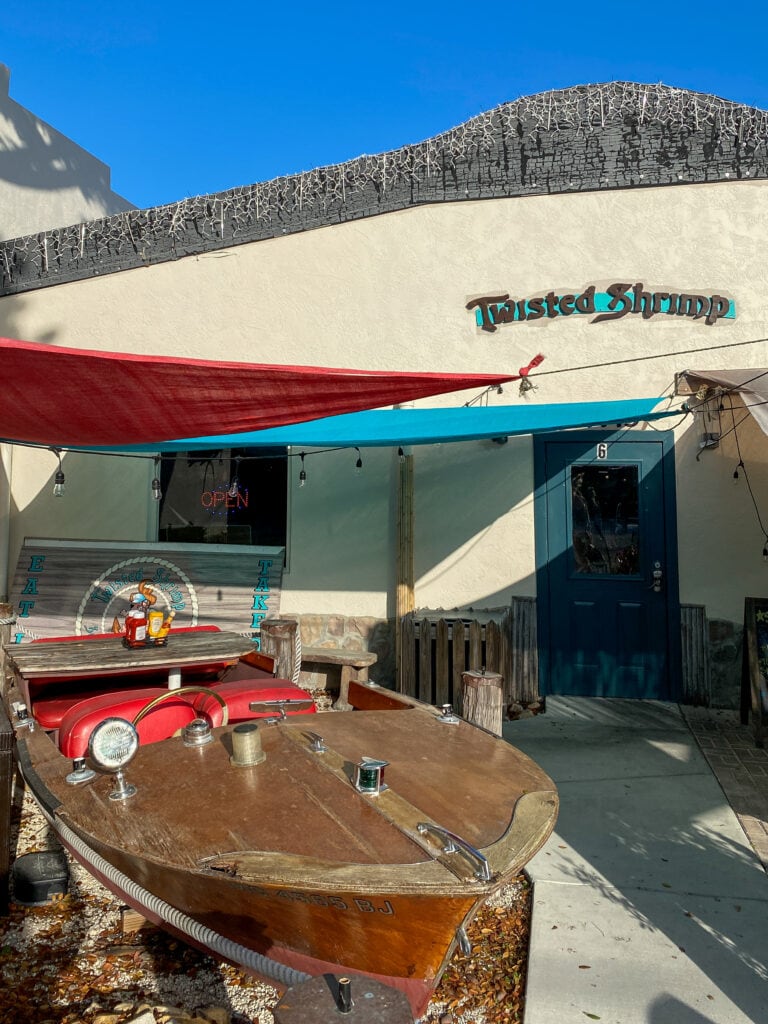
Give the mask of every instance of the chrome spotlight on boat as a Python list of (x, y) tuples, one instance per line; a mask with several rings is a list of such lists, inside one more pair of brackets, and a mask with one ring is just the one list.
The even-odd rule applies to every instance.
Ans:
[(136, 787), (126, 782), (122, 771), (136, 754), (139, 746), (138, 732), (132, 723), (119, 717), (111, 717), (104, 720), (95, 727), (90, 735), (88, 747), (90, 759), (100, 771), (115, 774), (115, 788), (109, 795), (110, 800), (126, 800), (136, 793)]

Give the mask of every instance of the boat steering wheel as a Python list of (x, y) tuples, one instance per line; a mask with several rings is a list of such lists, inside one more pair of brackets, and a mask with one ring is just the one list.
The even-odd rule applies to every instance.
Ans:
[(191, 693), (204, 693), (214, 698), (222, 706), (222, 726), (226, 726), (229, 720), (227, 704), (223, 697), (212, 689), (204, 686), (186, 686), (167, 691), (154, 698), (138, 712), (133, 721), (134, 728), (151, 711), (162, 702), (169, 698)]

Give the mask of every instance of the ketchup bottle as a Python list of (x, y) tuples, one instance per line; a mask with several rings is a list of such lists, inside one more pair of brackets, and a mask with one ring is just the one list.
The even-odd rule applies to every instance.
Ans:
[(131, 608), (127, 614), (125, 623), (126, 629), (125, 642), (127, 646), (134, 648), (146, 646), (147, 632), (147, 625), (146, 602), (142, 594), (133, 594), (131, 601)]

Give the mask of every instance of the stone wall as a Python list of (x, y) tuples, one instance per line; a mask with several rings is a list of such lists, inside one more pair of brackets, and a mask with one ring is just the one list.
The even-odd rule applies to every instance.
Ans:
[(665, 86), (615, 82), (541, 93), (504, 104), (432, 139), (393, 151), (151, 209), (132, 211), (84, 224), (15, 239), (0, 244), (0, 295), (176, 260), (183, 257), (431, 203), (768, 178), (768, 113), (711, 96)]
[(708, 623), (710, 685), (711, 689), (711, 706), (717, 708), (738, 709), (740, 705), (743, 647), (743, 624), (719, 619), (710, 619)]
[[(394, 625), (391, 621), (368, 617), (351, 617), (339, 615), (307, 614), (293, 617), (289, 614), (282, 617), (299, 619), (302, 647), (320, 647), (339, 648), (351, 651), (370, 651), (377, 654), (378, 660), (369, 671), (369, 678), (380, 685), (394, 688), (396, 683)], [(339, 668), (332, 666), (317, 666), (317, 672), (302, 672), (300, 685), (313, 689), (337, 688), (339, 680)]]

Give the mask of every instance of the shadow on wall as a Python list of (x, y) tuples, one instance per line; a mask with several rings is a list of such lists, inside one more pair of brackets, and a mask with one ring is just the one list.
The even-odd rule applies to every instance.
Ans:
[(0, 237), (7, 239), (110, 215), (134, 208), (129, 202), (111, 190), (108, 166), (9, 97), (10, 69), (0, 63), (0, 136), (4, 144), (0, 150)]

